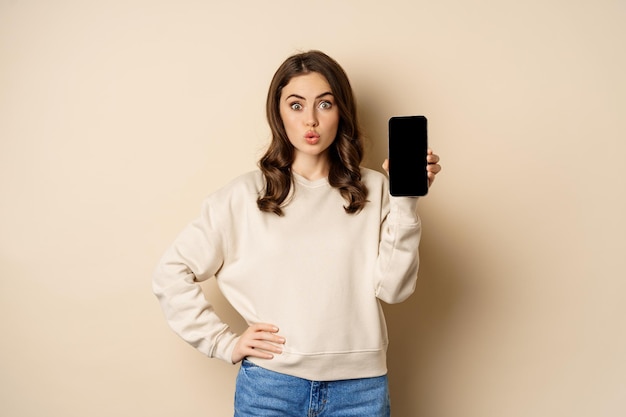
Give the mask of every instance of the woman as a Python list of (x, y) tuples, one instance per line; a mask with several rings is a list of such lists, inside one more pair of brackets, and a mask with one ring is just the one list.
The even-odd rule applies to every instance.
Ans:
[[(378, 172), (359, 167), (364, 153), (354, 97), (346, 73), (333, 59), (317, 50), (291, 56), (281, 65), (272, 79), (267, 100), (267, 114), (272, 133), (271, 144), (259, 163), (260, 171), (246, 173), (204, 200), (201, 216), (183, 231), (161, 260), (153, 279), (153, 287), (171, 327), (188, 342), (207, 355), (235, 363), (242, 362), (235, 392), (235, 416), (304, 416), (322, 412), (329, 416), (389, 416), (386, 361), (387, 331), (379, 299), (388, 303), (403, 302), (414, 290), (417, 276), (420, 221), (416, 211), (418, 198), (389, 196), (387, 178)], [(215, 275), (222, 293), (250, 326), (241, 336), (233, 333), (207, 302), (198, 283)], [(430, 184), (439, 170), (438, 156), (429, 151), (427, 166)]]

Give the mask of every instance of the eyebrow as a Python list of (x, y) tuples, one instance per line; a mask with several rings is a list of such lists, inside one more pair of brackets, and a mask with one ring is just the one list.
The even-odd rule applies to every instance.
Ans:
[[(287, 100), (293, 97), (302, 100), (306, 100), (306, 98), (302, 96), (296, 94), (292, 94), (285, 98), (285, 100)], [(330, 92), (326, 92), (319, 95), (315, 98), (316, 100), (326, 96), (328, 95), (333, 96), (332, 92), (328, 91)]]

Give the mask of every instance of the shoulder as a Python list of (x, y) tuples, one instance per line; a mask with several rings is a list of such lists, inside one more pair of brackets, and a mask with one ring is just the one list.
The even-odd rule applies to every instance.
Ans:
[(368, 199), (370, 203), (377, 202), (384, 205), (386, 203), (388, 196), (388, 179), (386, 175), (378, 171), (369, 168), (361, 167), (362, 180), (368, 190)]
[(233, 207), (245, 207), (251, 204), (256, 206), (256, 201), (264, 185), (264, 180), (262, 174), (259, 170), (254, 170), (243, 174), (233, 179), (225, 185), (208, 195), (204, 201), (204, 205), (216, 208), (220, 207), (231, 211)]
[(264, 182), (263, 177), (260, 170), (255, 170), (243, 174), (236, 177), (220, 188), (209, 195), (209, 198), (215, 196), (222, 197), (229, 195), (242, 193), (246, 194), (251, 193), (257, 194), (263, 188)]
[(361, 167), (361, 172), (362, 180), (371, 191), (382, 189), (386, 189), (388, 182), (387, 176), (380, 172), (369, 168)]
[(263, 188), (264, 184), (264, 179), (262, 174), (260, 170), (254, 170), (243, 174), (235, 178), (229, 183), (225, 187), (226, 189), (237, 190), (243, 190), (252, 191), (257, 193)]

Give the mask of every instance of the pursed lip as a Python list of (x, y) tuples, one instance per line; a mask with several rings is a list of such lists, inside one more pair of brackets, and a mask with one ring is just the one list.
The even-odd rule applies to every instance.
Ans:
[(308, 131), (304, 136), (305, 139), (308, 144), (313, 145), (317, 144), (319, 142), (320, 136), (317, 132), (313, 131)]

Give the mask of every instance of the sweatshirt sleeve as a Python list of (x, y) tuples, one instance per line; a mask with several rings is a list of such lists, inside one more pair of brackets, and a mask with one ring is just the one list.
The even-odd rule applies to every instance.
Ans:
[(226, 249), (223, 236), (216, 228), (209, 203), (205, 200), (201, 217), (187, 226), (167, 250), (160, 261), (153, 276), (152, 285), (153, 291), (158, 299), (169, 326), (182, 338), (201, 352), (210, 357), (215, 357), (231, 363), (232, 353), (238, 338), (218, 316), (211, 305), (205, 298), (199, 283), (215, 275), (223, 263)]
[(417, 211), (418, 198), (412, 197), (395, 197), (388, 195), (388, 211), (381, 224), (379, 251), (375, 274), (376, 296), (381, 300), (389, 304), (403, 302), (414, 292), (416, 284), (419, 264), (419, 254), (418, 250), (421, 234), (421, 223)]

